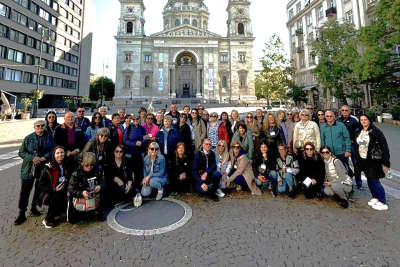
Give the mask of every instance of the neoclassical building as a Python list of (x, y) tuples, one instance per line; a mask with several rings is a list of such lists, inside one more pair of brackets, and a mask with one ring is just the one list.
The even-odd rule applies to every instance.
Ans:
[(228, 0), (227, 38), (209, 31), (209, 11), (203, 0), (169, 0), (164, 8), (163, 15), (163, 31), (147, 36), (145, 32), (144, 4), (142, 0), (119, 0), (121, 4), (121, 14), (118, 33), (115, 37), (117, 41), (117, 57), (115, 102), (124, 102), (129, 100), (150, 101), (155, 101), (159, 99), (192, 99), (227, 102), (242, 99), (255, 99), (255, 91), (253, 61), (253, 43), (255, 39), (252, 33), (250, 15), (250, 2), (246, 0)]

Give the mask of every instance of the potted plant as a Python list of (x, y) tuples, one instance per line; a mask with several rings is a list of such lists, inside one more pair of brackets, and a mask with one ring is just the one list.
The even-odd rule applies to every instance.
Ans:
[(24, 111), (21, 115), (21, 119), (29, 119), (31, 114), (31, 113), (27, 111), (28, 109), (28, 107), (32, 106), (32, 99), (28, 98), (22, 98), (21, 100), (21, 104), (25, 105), (24, 106)]
[(382, 117), (383, 109), (381, 105), (377, 105), (370, 107), (365, 113), (371, 117), (373, 121), (377, 121), (375, 120), (378, 119), (378, 122), (382, 123)]

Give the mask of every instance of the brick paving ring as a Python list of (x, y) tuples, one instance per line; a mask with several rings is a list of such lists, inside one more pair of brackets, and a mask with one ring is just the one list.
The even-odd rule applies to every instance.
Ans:
[[(153, 235), (160, 234), (175, 230), (188, 222), (192, 216), (192, 210), (190, 206), (183, 202), (175, 199), (165, 198), (159, 201), (144, 201), (141, 207), (134, 209), (133, 203), (130, 203), (120, 206), (120, 210), (114, 209), (108, 214), (107, 221), (108, 225), (113, 229), (119, 232), (131, 235)], [(124, 211), (125, 208), (128, 211)]]

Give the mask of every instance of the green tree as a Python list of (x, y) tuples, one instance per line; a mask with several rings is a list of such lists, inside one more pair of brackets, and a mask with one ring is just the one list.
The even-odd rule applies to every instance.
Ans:
[(318, 65), (312, 70), (316, 76), (318, 84), (322, 86), (325, 98), (329, 89), (332, 95), (340, 99), (343, 103), (347, 104), (347, 97), (352, 98), (352, 94), (359, 93), (360, 89), (357, 77), (354, 71), (355, 67), (358, 63), (360, 55), (358, 51), (358, 38), (359, 32), (356, 30), (354, 25), (345, 20), (339, 21), (326, 21), (319, 29), (317, 37), (307, 40), (311, 50), (311, 57), (318, 57)]
[(293, 84), (292, 79), (295, 74), (295, 69), (290, 65), (290, 61), (285, 53), (283, 43), (277, 34), (274, 34), (266, 44), (263, 50), (264, 55), (259, 62), (262, 64), (263, 69), (258, 77), (257, 77), (255, 82), (256, 96), (260, 98), (266, 98), (269, 105), (271, 99), (278, 100), (284, 100), (288, 89)]
[(300, 87), (295, 85), (293, 85), (289, 90), (287, 94), (286, 95), (288, 99), (292, 99), (296, 106), (300, 106), (300, 102), (306, 102), (307, 93), (304, 91), (303, 90), (304, 87)]
[(102, 76), (95, 79), (91, 79), (90, 84), (90, 99), (97, 101), (97, 100), (101, 99), (102, 91), (102, 87), (103, 89), (103, 94), (106, 100), (112, 100), (115, 94), (115, 83), (109, 78), (105, 76)]
[(357, 66), (356, 71), (360, 82), (368, 82), (374, 85), (379, 84), (372, 91), (377, 100), (382, 100), (387, 99), (388, 94), (396, 90), (391, 83), (387, 82), (389, 78), (393, 75), (395, 69), (400, 67), (400, 59), (394, 51), (395, 47), (400, 44), (400, 0), (380, 0), (375, 10), (374, 17), (369, 26), (362, 28), (359, 39), (364, 49), (363, 55)]

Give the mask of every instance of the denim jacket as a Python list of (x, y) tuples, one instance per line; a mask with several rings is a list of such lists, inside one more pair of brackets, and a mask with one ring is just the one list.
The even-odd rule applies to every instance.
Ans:
[(156, 159), (152, 163), (150, 156), (147, 155), (144, 160), (144, 177), (150, 176), (150, 179), (155, 178), (167, 178), (166, 167), (166, 162), (164, 156), (160, 155), (156, 157)]

